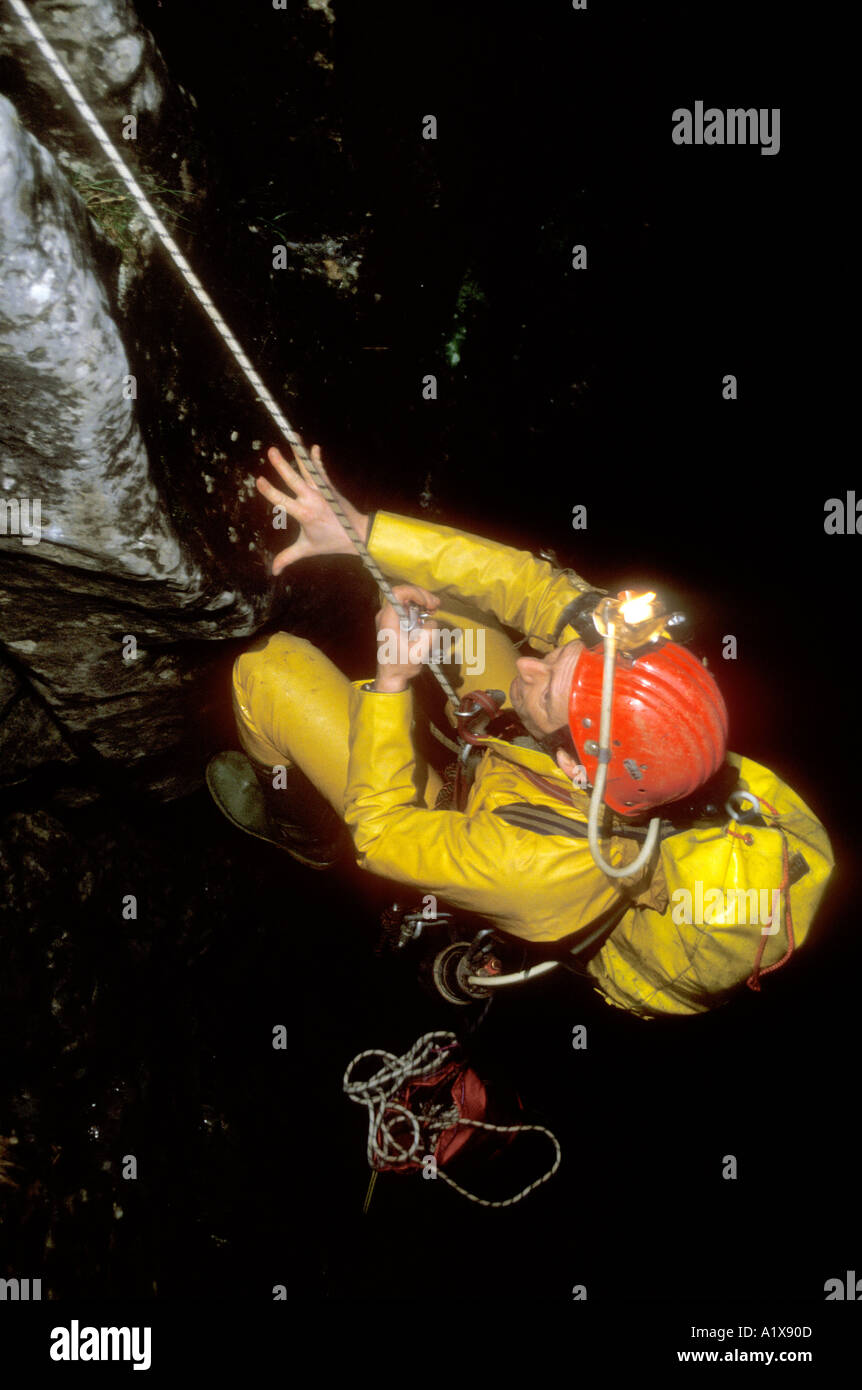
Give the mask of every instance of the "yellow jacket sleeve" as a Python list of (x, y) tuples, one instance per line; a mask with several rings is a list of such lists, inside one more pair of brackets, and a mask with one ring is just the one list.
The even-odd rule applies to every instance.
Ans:
[(471, 813), (426, 808), (420, 798), (411, 736), (412, 691), (390, 694), (363, 690), (357, 681), (351, 692), (350, 744), (344, 818), (352, 831), (360, 868), (441, 897), (452, 904), (494, 918), (503, 930), (534, 941), (550, 941), (586, 926), (619, 899), (619, 888), (597, 871), (585, 841), (571, 844), (556, 837), (543, 837), (508, 823), (488, 809)]
[[(554, 646), (556, 630), (565, 608), (581, 593), (592, 587), (571, 570), (560, 570), (528, 553), (447, 527), (377, 511), (366, 543), (372, 555), (388, 579), (414, 583), (438, 593), (447, 594), (495, 615), (502, 624), (516, 628), (538, 646)], [(569, 629), (566, 641), (578, 635)]]

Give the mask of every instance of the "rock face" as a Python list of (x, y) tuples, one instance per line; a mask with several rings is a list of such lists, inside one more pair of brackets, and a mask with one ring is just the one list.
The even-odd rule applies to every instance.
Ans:
[[(113, 139), (121, 139), (123, 117), (130, 116), (145, 124), (161, 145), (186, 98), (171, 83), (163, 61), (150, 34), (141, 24), (130, 0), (33, 0), (28, 9)], [(103, 156), (83, 127), (71, 119), (66, 97), (61, 95), (56, 79), (35, 48), (34, 42), (10, 7), (5, 5), (0, 20), (0, 55), (9, 59), (4, 87), (22, 113), (29, 128), (37, 130), (65, 168), (96, 175), (103, 170)], [(150, 150), (149, 161), (160, 164), (158, 151)]]
[[(10, 103), (0, 100), (0, 412), (0, 496), (2, 637), (8, 656), (70, 735), (82, 736), (88, 749), (135, 772), (137, 764), (160, 760), (182, 735), (179, 698), (183, 691), (185, 663), (171, 647), (178, 639), (224, 637), (252, 632), (266, 612), (266, 589), (259, 581), (257, 595), (225, 587), (213, 567), (193, 555), (176, 528), (154, 476), (136, 415), (137, 379), (109, 304), (95, 232), (81, 202), (52, 157), (22, 127)], [(183, 776), (156, 777), (163, 791), (180, 789)]]
[[(275, 601), (269, 557), (288, 542), (254, 488), (274, 429), (162, 250), (120, 179), (10, 7), (0, 15), (0, 195), (0, 794), (36, 777), (72, 805), (92, 799), (106, 783), (171, 798), (200, 786), (206, 755), (231, 731), (227, 692), (233, 646), (272, 619)], [(236, 19), (238, 39), (250, 28), (258, 44), (272, 36), (293, 65), (287, 87), (267, 83), (266, 144), (273, 120), (289, 132), (285, 157), (248, 187), (224, 132), (199, 139), (194, 101), (171, 75), (151, 35), (126, 0), (35, 0), (28, 8), (290, 417), (313, 443), (322, 422), (351, 421), (351, 410), (332, 410), (333, 388), (373, 336), (379, 298), (365, 269), (367, 225), (350, 203), (351, 163), (343, 153), (332, 61), (335, 17), (326, 3)], [(297, 628), (329, 604), (322, 581), (281, 587), (291, 598), (288, 625)], [(165, 39), (176, 62), (182, 28), (167, 26)], [(142, 0), (139, 8), (155, 27), (161, 6)], [(243, 136), (243, 149), (261, 144), (256, 127)]]
[[(264, 549), (268, 520), (265, 509), (248, 507), (255, 490), (247, 438), (243, 460), (230, 447), (230, 428), (215, 409), (198, 431), (182, 365), (190, 334), (200, 369), (200, 325), (184, 305), (137, 213), (128, 205), (124, 238), (103, 236), (60, 166), (59, 159), (84, 195), (106, 183), (106, 160), (70, 110), (47, 67), (4, 10), (3, 46), (32, 75), (23, 104), (56, 143), (57, 159), (25, 129), (12, 103), (0, 97), (0, 634), (4, 651), (0, 682), (0, 784), (13, 785), (45, 763), (108, 762), (135, 785), (175, 796), (200, 782), (201, 766), (176, 755), (189, 744), (185, 715), (196, 679), (205, 679), (207, 658), (189, 654), (188, 642), (251, 634), (268, 615), (271, 591)], [(139, 177), (149, 174), (153, 187), (188, 126), (189, 104), (169, 87), (161, 58), (125, 0), (98, 0), (94, 4), (34, 5), (33, 12), (126, 157), (118, 126), (129, 113), (152, 123), (133, 160)], [(187, 429), (188, 456), (167, 460), (149, 448), (140, 423), (167, 403)], [(181, 182), (187, 189), (186, 212), (193, 216), (204, 201), (184, 155)]]

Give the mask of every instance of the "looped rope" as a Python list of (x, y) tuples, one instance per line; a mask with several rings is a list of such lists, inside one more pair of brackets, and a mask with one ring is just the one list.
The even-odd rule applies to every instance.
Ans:
[[(378, 1171), (397, 1164), (421, 1161), (421, 1148), (433, 1151), (443, 1132), (461, 1125), (498, 1133), (535, 1132), (545, 1134), (554, 1145), (556, 1156), (551, 1169), (511, 1198), (495, 1201), (482, 1198), (463, 1188), (440, 1168), (437, 1173), (448, 1185), (474, 1203), (491, 1208), (501, 1208), (514, 1205), (552, 1177), (559, 1168), (562, 1156), (560, 1145), (554, 1134), (544, 1126), (531, 1124), (502, 1125), (462, 1117), (455, 1106), (440, 1106), (419, 1118), (397, 1098), (409, 1082), (434, 1074), (447, 1064), (446, 1055), (459, 1047), (455, 1033), (439, 1030), (421, 1036), (401, 1057), (379, 1049), (368, 1049), (358, 1054), (346, 1068), (343, 1079), (343, 1090), (350, 1100), (367, 1108), (369, 1123), (366, 1153), (369, 1166)], [(355, 1068), (368, 1057), (380, 1060), (382, 1064), (368, 1079), (356, 1081), (352, 1079)], [(413, 1139), (407, 1146), (399, 1142), (392, 1131), (396, 1124), (407, 1122)]]

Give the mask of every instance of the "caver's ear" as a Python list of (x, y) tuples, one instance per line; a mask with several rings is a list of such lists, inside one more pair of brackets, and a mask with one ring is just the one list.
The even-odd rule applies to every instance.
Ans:
[(565, 775), (573, 781), (575, 778), (576, 774), (580, 774), (580, 765), (572, 754), (564, 749), (557, 749), (555, 755), (556, 762)]

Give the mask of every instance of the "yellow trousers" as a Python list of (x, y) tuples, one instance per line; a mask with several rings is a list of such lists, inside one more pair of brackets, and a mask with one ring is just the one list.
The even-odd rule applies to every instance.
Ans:
[[(306, 640), (281, 631), (240, 656), (233, 667), (233, 702), (240, 743), (249, 757), (266, 766), (297, 764), (341, 816), (343, 814), (348, 765), (349, 708), (350, 682), (324, 654)], [(439, 625), (473, 631), (471, 653), (483, 652), (482, 670), (469, 671), (468, 663), (444, 668), (460, 697), (474, 690), (503, 689), (509, 708), (508, 691), (516, 672), (516, 648), (491, 617), (450, 600), (434, 616)], [(442, 780), (428, 767), (423, 794), (427, 807), (434, 807)], [(447, 705), (451, 724), (456, 721)]]

